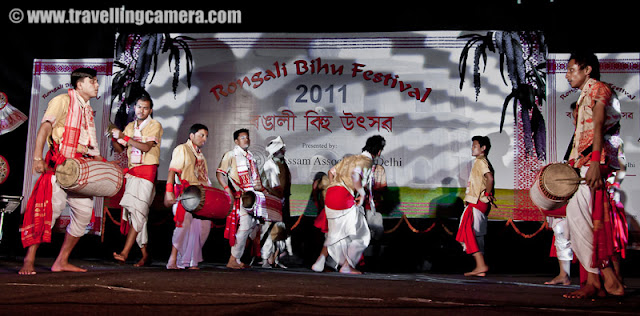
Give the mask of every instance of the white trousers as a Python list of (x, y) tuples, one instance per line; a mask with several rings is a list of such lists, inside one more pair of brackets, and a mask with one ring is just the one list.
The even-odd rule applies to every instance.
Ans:
[(67, 227), (66, 230), (71, 236), (80, 237), (84, 235), (87, 227), (90, 223), (93, 211), (93, 197), (88, 197), (83, 195), (79, 195), (72, 192), (68, 192), (63, 189), (57, 184), (55, 174), (52, 178), (52, 228), (57, 220), (68, 203), (70, 210), (70, 222)]

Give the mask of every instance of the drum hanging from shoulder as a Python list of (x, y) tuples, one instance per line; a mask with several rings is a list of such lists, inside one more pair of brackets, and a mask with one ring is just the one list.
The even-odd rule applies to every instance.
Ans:
[(530, 190), (530, 195), (533, 202), (546, 216), (564, 216), (555, 211), (563, 208), (567, 204), (569, 200), (577, 190), (581, 179), (574, 168), (564, 163), (552, 163), (543, 167), (536, 176), (536, 180)]
[(266, 193), (265, 194), (265, 205), (264, 205), (266, 212), (264, 213), (266, 221), (276, 222), (280, 222), (283, 220), (282, 211), (283, 203), (282, 198)]
[(184, 209), (197, 217), (208, 219), (225, 219), (231, 208), (231, 199), (225, 191), (212, 187), (200, 185), (191, 185), (185, 189), (179, 199)]
[(64, 162), (56, 167), (55, 174), (57, 183), (65, 190), (88, 196), (109, 197), (116, 195), (122, 187), (124, 179), (124, 174), (122, 169), (112, 163), (90, 159), (76, 158), (67, 158)]

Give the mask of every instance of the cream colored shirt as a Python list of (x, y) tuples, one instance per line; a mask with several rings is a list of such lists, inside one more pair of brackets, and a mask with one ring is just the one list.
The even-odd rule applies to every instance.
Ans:
[[(66, 94), (60, 94), (49, 101), (48, 106), (43, 116), (42, 123), (49, 122), (52, 124), (52, 129), (51, 138), (56, 144), (60, 144), (65, 130), (65, 123), (68, 112), (70, 101), (69, 95), (65, 93)], [(87, 147), (89, 146), (90, 137), (87, 129), (81, 127), (81, 132), (79, 137), (78, 144)], [(93, 148), (87, 153), (93, 156), (100, 156), (98, 144), (90, 144)], [(76, 93), (76, 100), (83, 109), (87, 106), (91, 108), (90, 102), (86, 102)], [(82, 116), (83, 121), (81, 126), (86, 126), (86, 122), (84, 122), (84, 116)], [(52, 146), (51, 141), (49, 141), (49, 145)], [(80, 153), (85, 151), (79, 150)]]
[[(203, 155), (199, 153), (200, 158), (196, 158), (195, 150), (190, 140), (187, 142), (177, 146), (172, 153), (172, 158), (169, 166), (169, 170), (175, 171), (180, 177), (185, 185), (184, 181), (191, 185), (196, 185), (200, 184), (205, 185), (209, 185), (208, 170), (206, 160)], [(193, 148), (189, 148), (190, 145)]]
[[(123, 134), (137, 141), (144, 143), (151, 141), (157, 143), (147, 152), (142, 154), (142, 162), (138, 164), (133, 164), (129, 158), (129, 168), (141, 165), (159, 165), (160, 149), (160, 144), (163, 133), (163, 129), (161, 125), (158, 121), (151, 119), (140, 131), (143, 137), (134, 137), (135, 121), (129, 123), (124, 129)], [(130, 144), (127, 148), (127, 153), (128, 157), (131, 157), (131, 152), (133, 149)]]
[(485, 203), (489, 203), (489, 199), (483, 194), (487, 190), (485, 174), (491, 172), (487, 158), (483, 155), (481, 155), (476, 157), (472, 167), (467, 188), (465, 194), (464, 201), (474, 204), (478, 204), (478, 200)]

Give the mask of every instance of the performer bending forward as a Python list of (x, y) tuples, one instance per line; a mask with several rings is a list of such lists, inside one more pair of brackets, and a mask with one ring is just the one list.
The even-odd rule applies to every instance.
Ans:
[(146, 94), (139, 97), (135, 106), (136, 119), (125, 127), (124, 133), (116, 128), (112, 129), (112, 142), (115, 152), (121, 152), (127, 147), (128, 168), (125, 178), (125, 190), (120, 203), (123, 209), (121, 229), (127, 236), (124, 247), (120, 253), (113, 252), (114, 259), (121, 262), (125, 262), (135, 241), (140, 248), (143, 257), (134, 266), (143, 266), (150, 263), (150, 259), (146, 246), (148, 242), (147, 224), (149, 209), (155, 195), (155, 183), (160, 153), (160, 143), (163, 132), (162, 125), (150, 116), (153, 111), (153, 103), (150, 97)]
[[(179, 145), (174, 149), (169, 168), (164, 202), (166, 206), (173, 205), (174, 218), (176, 225), (172, 239), (172, 250), (167, 265), (167, 269), (189, 268), (196, 269), (202, 260), (202, 248), (208, 237), (212, 225), (212, 221), (195, 218), (183, 208), (181, 203), (177, 203), (176, 197), (190, 185), (210, 185), (206, 160), (201, 150), (202, 146), (206, 143), (208, 136), (208, 128), (201, 124), (193, 124), (190, 129), (189, 139), (186, 143)], [(177, 176), (180, 184), (174, 183)]]
[(491, 205), (495, 199), (493, 195), (494, 187), (494, 171), (487, 157), (491, 146), (489, 137), (484, 136), (473, 136), (472, 155), (476, 158), (473, 164), (465, 196), (465, 202), (466, 206), (461, 218), (458, 231), (456, 237), (456, 241), (460, 242), (467, 254), (471, 254), (474, 257), (476, 265), (473, 270), (464, 274), (466, 276), (485, 276), (489, 268), (484, 259), (484, 235), (486, 235), (487, 225), (487, 218)]
[[(373, 159), (379, 157), (385, 145), (385, 139), (377, 135), (368, 139), (362, 154), (347, 157), (340, 161), (330, 172), (336, 172), (326, 192), (325, 211), (328, 223), (328, 232), (325, 244), (328, 254), (336, 264), (336, 269), (340, 266), (339, 272), (343, 273), (362, 274), (356, 267), (361, 258), (364, 251), (368, 246), (371, 239), (371, 235), (365, 215), (363, 204), (367, 195), (365, 190), (373, 179)], [(315, 266), (320, 265), (317, 260)], [(318, 260), (324, 261), (322, 257)]]
[[(63, 163), (66, 158), (85, 158), (103, 161), (98, 148), (93, 112), (88, 100), (96, 97), (98, 93), (97, 73), (94, 69), (80, 68), (71, 73), (71, 83), (74, 89), (69, 89), (67, 93), (56, 96), (49, 103), (38, 131), (33, 156), (33, 172), (41, 174), (34, 187), (26, 208), (21, 233), (23, 246), (28, 249), (19, 273), (24, 275), (35, 274), (34, 265), (36, 251), (41, 243), (51, 241), (51, 229), (67, 203), (71, 210), (71, 221), (66, 230), (66, 235), (58, 256), (50, 269), (55, 272), (64, 271), (84, 272), (86, 270), (73, 265), (68, 262), (69, 255), (85, 231), (91, 220), (93, 209), (93, 197), (80, 195), (66, 191), (57, 184), (54, 172), (57, 165)], [(43, 161), (42, 155), (45, 142), (49, 142), (49, 150)]]

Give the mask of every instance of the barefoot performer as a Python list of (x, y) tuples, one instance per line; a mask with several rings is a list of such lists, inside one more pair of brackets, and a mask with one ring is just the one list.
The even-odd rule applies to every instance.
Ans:
[[(82, 272), (87, 270), (68, 263), (68, 257), (91, 221), (93, 209), (93, 197), (80, 195), (64, 190), (56, 183), (55, 168), (67, 158), (85, 158), (103, 161), (98, 148), (93, 113), (89, 100), (97, 96), (99, 87), (96, 69), (80, 68), (73, 71), (71, 75), (71, 84), (73, 88), (62, 94), (55, 97), (50, 101), (38, 130), (33, 157), (33, 172), (41, 174), (34, 187), (25, 211), (23, 223), (20, 230), (22, 242), (27, 251), (22, 268), (19, 270), (19, 274), (26, 275), (35, 274), (34, 266), (36, 251), (42, 242), (51, 242), (51, 229), (67, 203), (71, 210), (71, 221), (67, 227), (65, 237), (59, 253), (51, 268), (55, 272), (63, 271)], [(45, 143), (48, 142), (49, 150), (43, 159), (42, 155)]]
[(382, 136), (376, 135), (368, 138), (362, 154), (345, 157), (331, 169), (329, 173), (335, 173), (326, 192), (325, 211), (328, 227), (328, 231), (325, 242), (326, 252), (324, 249), (312, 267), (313, 270), (319, 272), (323, 270), (327, 254), (335, 263), (334, 269), (340, 266), (339, 273), (359, 274), (363, 273), (356, 269), (364, 251), (368, 246), (371, 239), (371, 235), (366, 218), (363, 205), (367, 197), (366, 188), (370, 188), (373, 178), (374, 159), (380, 156), (385, 144), (385, 140)]
[(150, 258), (146, 248), (148, 241), (147, 224), (149, 209), (155, 195), (155, 183), (160, 154), (160, 143), (163, 133), (163, 128), (159, 122), (151, 118), (153, 110), (153, 102), (149, 95), (143, 94), (136, 100), (135, 111), (136, 119), (126, 126), (123, 132), (116, 128), (112, 129), (112, 142), (114, 150), (120, 153), (127, 149), (128, 167), (125, 177), (125, 190), (120, 203), (122, 211), (121, 231), (127, 235), (124, 247), (120, 253), (113, 252), (114, 259), (124, 264), (135, 241), (140, 248), (143, 257), (134, 265), (139, 266), (150, 264)]
[(208, 139), (208, 128), (201, 124), (195, 124), (190, 127), (189, 139), (174, 149), (169, 167), (164, 203), (167, 207), (173, 204), (175, 227), (172, 239), (172, 250), (167, 265), (167, 269), (182, 269), (186, 268), (197, 269), (199, 262), (203, 261), (202, 248), (208, 237), (212, 224), (210, 220), (195, 218), (190, 212), (186, 212), (181, 203), (178, 203), (176, 197), (190, 185), (201, 185), (210, 186), (207, 164), (201, 149)]
[(580, 89), (581, 93), (577, 102), (578, 116), (573, 145), (568, 162), (575, 168), (580, 169), (580, 175), (585, 178), (585, 183), (580, 184), (577, 191), (568, 203), (566, 214), (572, 248), (576, 257), (587, 274), (586, 280), (579, 290), (563, 295), (568, 298), (589, 298), (608, 295), (624, 296), (624, 288), (610, 263), (614, 254), (613, 214), (608, 193), (604, 185), (605, 179), (611, 171), (619, 169), (618, 150), (615, 143), (609, 140), (616, 130), (621, 117), (619, 102), (608, 85), (600, 81), (599, 61), (595, 55), (590, 53), (573, 53), (570, 58), (565, 76), (572, 88)]
[(456, 241), (460, 242), (465, 252), (472, 255), (475, 260), (476, 267), (471, 271), (464, 274), (466, 276), (479, 276), (484, 277), (489, 269), (484, 258), (484, 238), (487, 229), (487, 218), (492, 204), (495, 200), (494, 195), (494, 171), (487, 157), (491, 146), (489, 137), (484, 136), (474, 136), (472, 139), (472, 156), (476, 157), (471, 170), (464, 200), (466, 205), (465, 209), (461, 217), (458, 231), (456, 237)]
[(242, 269), (248, 266), (241, 261), (248, 239), (258, 224), (261, 211), (261, 203), (256, 202), (253, 209), (248, 212), (243, 206), (240, 198), (244, 192), (253, 191), (258, 199), (264, 200), (263, 187), (257, 165), (253, 155), (249, 150), (250, 142), (248, 129), (239, 129), (234, 132), (233, 136), (235, 145), (234, 149), (225, 153), (219, 164), (216, 172), (217, 180), (231, 198), (232, 204), (232, 210), (227, 218), (224, 235), (229, 241), (232, 250), (226, 267), (234, 269)]

